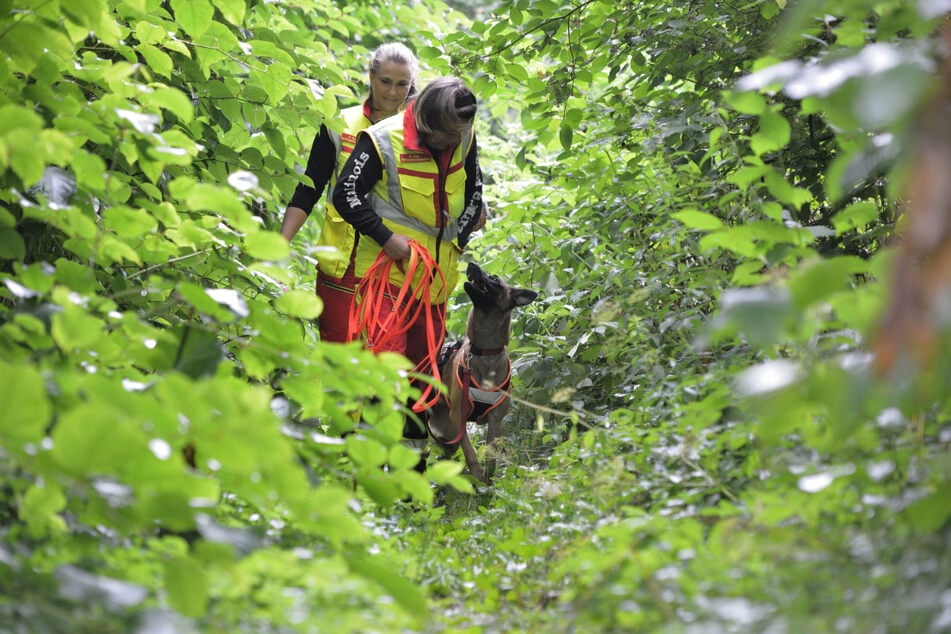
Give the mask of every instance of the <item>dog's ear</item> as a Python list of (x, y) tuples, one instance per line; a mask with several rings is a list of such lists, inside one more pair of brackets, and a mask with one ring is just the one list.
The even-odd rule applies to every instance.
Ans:
[(537, 292), (525, 289), (515, 288), (511, 290), (511, 296), (516, 306), (524, 306), (529, 304), (537, 298)]

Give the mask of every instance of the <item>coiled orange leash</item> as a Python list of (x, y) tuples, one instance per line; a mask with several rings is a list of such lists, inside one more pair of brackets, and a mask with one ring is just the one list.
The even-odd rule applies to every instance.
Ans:
[[(350, 307), (348, 340), (351, 341), (363, 334), (369, 350), (384, 348), (393, 340), (405, 334), (422, 312), (425, 319), (426, 355), (413, 368), (411, 375), (429, 374), (436, 382), (430, 382), (412, 408), (413, 412), (419, 413), (431, 408), (440, 397), (436, 386), (441, 380), (437, 359), (446, 333), (443, 327), (436, 328), (435, 317), (445, 323), (445, 307), (441, 304), (436, 311), (432, 310), (431, 289), (438, 280), (446, 288), (445, 278), (438, 264), (426, 248), (412, 239), (409, 243), (411, 254), (408, 260), (397, 262), (381, 251), (376, 260), (359, 283)], [(389, 282), (394, 265), (404, 272), (405, 281), (398, 289)], [(412, 282), (418, 273), (421, 279), (414, 290)]]

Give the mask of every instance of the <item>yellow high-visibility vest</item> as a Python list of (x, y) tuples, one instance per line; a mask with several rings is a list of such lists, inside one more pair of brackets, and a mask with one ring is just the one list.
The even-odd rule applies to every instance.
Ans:
[[(324, 219), (317, 243), (318, 247), (334, 247), (339, 253), (319, 248), (315, 255), (321, 272), (335, 278), (341, 278), (346, 273), (356, 237), (355, 229), (341, 217), (332, 203), (329, 193), (326, 198)], [(332, 192), (340, 170), (352, 152), (358, 133), (372, 125), (369, 115), (370, 109), (369, 102), (340, 111), (340, 116), (344, 124), (342, 131), (338, 132), (328, 127), (329, 135), (337, 150), (337, 159), (333, 174), (326, 187), (328, 192)]]
[[(431, 288), (430, 302), (444, 304), (457, 285), (459, 277), (458, 257), (461, 251), (457, 241), (459, 233), (459, 219), (464, 210), (466, 182), (465, 159), (475, 137), (472, 129), (454, 149), (442, 172), (431, 152), (419, 146), (411, 106), (405, 112), (379, 122), (367, 130), (384, 165), (383, 175), (371, 192), (374, 209), (389, 229), (419, 242), (436, 258), (446, 282), (444, 287), (438, 280)], [(355, 273), (361, 278), (375, 260), (381, 248), (374, 240), (364, 238), (359, 241), (355, 257)], [(406, 280), (394, 267), (391, 283), (401, 286)]]

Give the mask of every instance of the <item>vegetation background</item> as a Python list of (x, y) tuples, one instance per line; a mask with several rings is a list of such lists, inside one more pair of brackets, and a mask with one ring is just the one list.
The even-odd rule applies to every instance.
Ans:
[[(951, 632), (951, 412), (948, 334), (950, 138), (945, 0), (700, 0), (666, 3), (605, 0), (504, 0), (496, 3), (297, 0), (0, 0), (0, 628), (12, 632)], [(426, 80), (445, 73), (461, 75), (479, 95), (478, 133), (493, 217), (466, 257), (542, 297), (518, 315), (513, 338), (516, 407), (507, 419), (500, 473), (491, 488), (473, 487), (458, 460), (435, 460), (423, 478), (399, 440), (406, 391), (404, 360), (318, 342), (312, 321), (322, 308), (312, 293), (314, 219), (290, 248), (275, 231), (318, 126), (361, 97), (368, 51), (396, 38), (418, 51)], [(354, 404), (363, 403), (370, 429), (345, 436)], [(462, 293), (454, 301), (449, 331), (461, 336), (467, 304)]]

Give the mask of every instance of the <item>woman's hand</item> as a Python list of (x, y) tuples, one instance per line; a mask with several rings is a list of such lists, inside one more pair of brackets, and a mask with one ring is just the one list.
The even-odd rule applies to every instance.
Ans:
[(406, 236), (394, 233), (383, 246), (383, 249), (390, 258), (396, 261), (400, 261), (409, 258), (411, 254), (411, 249), (409, 245), (410, 239)]

